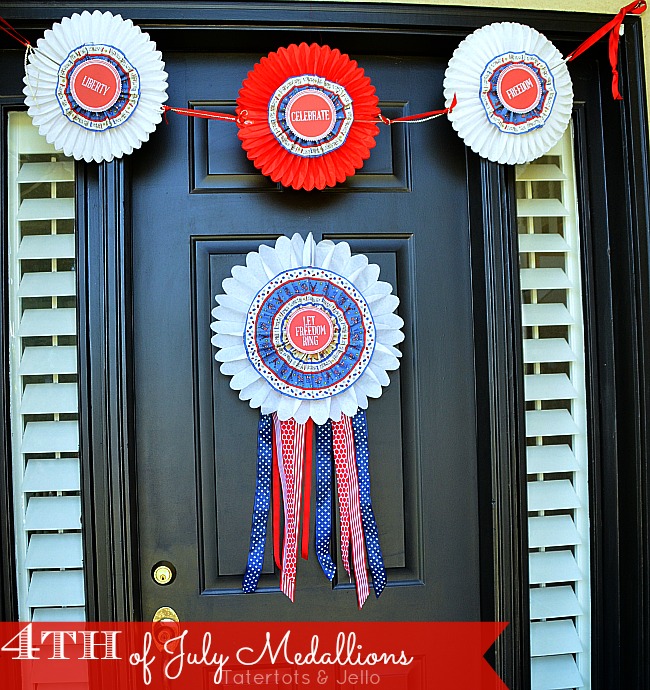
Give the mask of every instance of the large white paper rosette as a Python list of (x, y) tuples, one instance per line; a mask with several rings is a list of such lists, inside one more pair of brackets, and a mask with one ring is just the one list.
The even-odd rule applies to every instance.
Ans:
[(147, 140), (162, 118), (162, 104), (167, 98), (167, 76), (161, 54), (152, 40), (128, 19), (96, 10), (91, 14), (86, 11), (56, 23), (38, 41), (36, 50), (30, 52), (26, 71), (24, 92), (29, 114), (42, 135), (59, 150), (79, 160), (102, 162), (129, 154)]
[(546, 37), (531, 27), (516, 23), (504, 22), (484, 26), (463, 40), (454, 52), (445, 73), (444, 94), (448, 106), (455, 94), (459, 102), (449, 115), (452, 126), (471, 149), (489, 160), (504, 164), (519, 164), (529, 162), (545, 154), (560, 140), (570, 120), (573, 102), (572, 82), (562, 55)]
[(223, 281), (224, 294), (215, 296), (219, 306), (213, 309), (212, 342), (218, 349), (216, 359), (221, 363), (221, 372), (232, 377), (230, 385), (253, 408), (261, 408), (262, 415), (276, 412), (281, 422), (293, 418), (300, 424), (312, 418), (316, 424), (323, 424), (329, 419), (339, 421), (342, 413), (352, 418), (360, 408), (366, 410), (369, 398), (378, 398), (389, 383), (388, 371), (398, 369), (401, 354), (395, 346), (403, 340), (403, 321), (395, 312), (399, 302), (390, 284), (379, 280), (379, 267), (362, 254), (352, 255), (348, 243), (324, 240), (316, 244), (311, 235), (304, 240), (296, 233), (292, 238), (281, 236), (272, 247), (265, 245), (247, 255), (246, 266), (234, 266), (231, 277)]

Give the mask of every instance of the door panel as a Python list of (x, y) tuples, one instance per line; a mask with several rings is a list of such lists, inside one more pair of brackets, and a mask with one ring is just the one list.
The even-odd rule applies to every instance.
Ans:
[[(282, 189), (260, 175), (246, 158), (231, 123), (186, 120), (173, 114), (143, 149), (132, 157), (133, 309), (136, 464), (143, 614), (146, 619), (161, 605), (173, 606), (182, 620), (310, 620), (480, 619), (478, 516), (473, 324), (464, 147), (444, 122), (383, 127), (370, 159), (358, 174), (334, 190), (308, 193)], [(405, 321), (402, 365), (381, 398), (369, 404), (372, 494), (390, 585), (379, 600), (370, 599), (358, 614), (353, 586), (342, 576), (331, 585), (320, 571), (313, 549), (309, 560), (299, 562), (295, 605), (282, 594), (268, 547), (258, 594), (242, 595), (241, 580), (246, 563), (255, 481), (257, 411), (240, 401), (218, 370), (210, 340), (210, 311), (222, 280), (260, 244), (296, 232), (347, 242), (375, 262), (401, 299), (399, 312)], [(192, 55), (167, 54), (171, 104), (230, 111), (243, 80), (259, 54)], [(446, 60), (362, 56), (359, 60), (383, 99), (381, 109), (390, 116), (425, 111), (438, 102)], [(152, 581), (151, 567), (160, 560), (174, 563), (177, 579), (163, 588)]]

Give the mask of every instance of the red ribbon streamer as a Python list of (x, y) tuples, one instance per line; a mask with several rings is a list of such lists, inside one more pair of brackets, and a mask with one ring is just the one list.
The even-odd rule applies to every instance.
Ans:
[(313, 421), (310, 417), (306, 423), (305, 428), (305, 450), (304, 473), (304, 488), (303, 511), (302, 542), (301, 555), (304, 560), (308, 560), (310, 529), (310, 513), (311, 491), (312, 459), (313, 450), (312, 446), (313, 434)]
[(286, 421), (280, 421), (275, 414), (276, 433), (279, 425), (280, 443), (277, 454), (281, 456), (280, 473), (283, 491), (285, 523), (284, 528), (284, 546), (281, 581), (281, 589), (293, 602), (295, 591), (298, 544), (298, 537), (300, 529), (300, 511), (302, 487), (305, 434), (305, 424), (299, 424), (292, 418)]
[(645, 0), (637, 0), (620, 9), (616, 16), (587, 39), (576, 49), (569, 54), (566, 59), (568, 63), (576, 58), (592, 46), (606, 34), (610, 32), (609, 41), (609, 59), (612, 70), (612, 90), (613, 98), (617, 100), (623, 100), (619, 90), (618, 58), (620, 34), (621, 27), (627, 14), (640, 15), (647, 9), (647, 4)]
[(273, 526), (274, 548), (274, 559), (276, 567), (280, 570), (282, 569), (281, 527), (280, 512), (281, 489), (280, 476), (278, 462), (277, 444), (279, 441), (275, 424), (273, 424), (272, 465), (272, 486), (273, 508)]
[[(351, 545), (358, 606), (360, 610), (369, 595), (369, 589), (365, 558), (365, 544), (360, 505), (360, 496), (353, 431), (350, 417), (342, 415), (340, 422), (332, 421), (333, 449), (337, 478), (341, 527), (343, 561), (349, 574), (349, 561), (346, 557)], [(343, 538), (347, 527), (345, 544)]]
[(332, 420), (333, 450), (338, 498), (341, 552), (342, 562), (346, 572), (350, 575), (349, 553), (350, 549), (350, 523), (349, 500), (349, 475), (343, 427), (343, 421), (337, 422)]
[(10, 24), (2, 17), (0, 17), (0, 30), (2, 31), (20, 43), (25, 47), (31, 46), (31, 43)]

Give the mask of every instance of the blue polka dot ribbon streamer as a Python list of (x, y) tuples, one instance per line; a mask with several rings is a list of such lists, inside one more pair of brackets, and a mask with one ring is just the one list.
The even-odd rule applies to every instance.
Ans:
[(361, 514), (366, 543), (368, 563), (372, 578), (372, 583), (376, 597), (380, 596), (387, 583), (387, 577), (379, 541), (377, 526), (371, 501), (370, 486), (368, 430), (365, 411), (360, 410), (352, 419), (359, 483)]
[(272, 442), (273, 436), (271, 415), (261, 415), (258, 427), (258, 446), (257, 479), (248, 560), (242, 586), (244, 593), (251, 593), (256, 590), (262, 569), (267, 527), (271, 501), (272, 460)]
[(316, 553), (323, 572), (331, 582), (334, 578), (336, 567), (331, 556), (331, 547), (333, 534), (332, 513), (332, 434), (331, 421), (325, 424), (316, 426), (316, 489), (317, 493), (315, 526), (316, 530)]

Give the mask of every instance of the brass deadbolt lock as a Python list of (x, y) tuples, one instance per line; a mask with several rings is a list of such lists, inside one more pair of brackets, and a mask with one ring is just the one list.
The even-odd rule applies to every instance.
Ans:
[(151, 574), (153, 579), (157, 584), (162, 586), (170, 584), (176, 578), (176, 569), (170, 562), (162, 561), (155, 564), (152, 568)]

